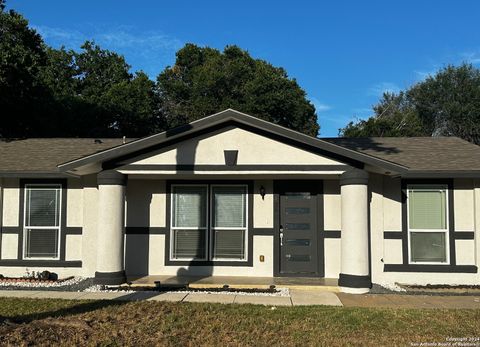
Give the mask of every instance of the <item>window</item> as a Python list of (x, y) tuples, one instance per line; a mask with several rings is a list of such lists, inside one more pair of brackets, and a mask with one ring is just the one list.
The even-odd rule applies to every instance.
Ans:
[(212, 186), (213, 218), (212, 217), (213, 246), (213, 259), (245, 259), (245, 254), (246, 234), (247, 230), (246, 225), (246, 187), (242, 186)]
[(37, 259), (59, 259), (60, 238), (61, 202), (61, 185), (32, 185), (25, 185), (24, 227), (24, 258)]
[(247, 186), (243, 185), (172, 185), (171, 234), (171, 260), (214, 260), (241, 261), (247, 259)]
[(446, 185), (407, 185), (408, 217), (409, 253), (410, 263), (421, 263), (425, 264), (436, 263), (443, 263), (448, 264), (448, 202), (447, 194), (448, 190)]
[(173, 259), (193, 259), (206, 260), (207, 222), (207, 186), (174, 186), (172, 195), (173, 199), (172, 208), (172, 239), (173, 243), (172, 252)]

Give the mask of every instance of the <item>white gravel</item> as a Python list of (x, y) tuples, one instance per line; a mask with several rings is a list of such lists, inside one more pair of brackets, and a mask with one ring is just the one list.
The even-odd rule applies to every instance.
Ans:
[(91, 286), (82, 291), (83, 292), (93, 292), (91, 293), (100, 292), (113, 293), (120, 292), (125, 293), (127, 294), (134, 293), (137, 291), (131, 290), (120, 290), (119, 291), (118, 286), (106, 286), (104, 289), (104, 286), (98, 285), (94, 285), (92, 286)]
[[(275, 293), (255, 293), (245, 292), (237, 291), (239, 292), (223, 291), (207, 291), (209, 290), (201, 291), (191, 291), (187, 290), (179, 291), (174, 291), (160, 292), (163, 293), (173, 293), (196, 294), (210, 294), (214, 295), (218, 294), (229, 295), (235, 295), (258, 296), (265, 296), (286, 297), (290, 297), (289, 288), (276, 288), (277, 292)], [(127, 294), (135, 293), (138, 291), (130, 290), (119, 290), (117, 286), (107, 286), (104, 290), (102, 286), (98, 285), (94, 285), (87, 288), (82, 292), (106, 292), (110, 293), (119, 292)], [(147, 292), (154, 292), (152, 291), (144, 291)]]
[(68, 280), (59, 282), (22, 282), (11, 280), (4, 280), (0, 281), (0, 287), (22, 287), (41, 288), (45, 288), (60, 287), (74, 285), (79, 283), (86, 279), (82, 277), (74, 277)]
[(377, 284), (389, 290), (399, 292), (406, 292), (406, 289), (405, 289), (401, 287), (396, 283), (379, 283)]

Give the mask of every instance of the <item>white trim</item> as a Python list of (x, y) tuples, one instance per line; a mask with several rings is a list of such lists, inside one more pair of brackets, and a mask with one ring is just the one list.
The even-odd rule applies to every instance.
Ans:
[[(25, 184), (24, 186), (23, 227), (23, 236), (22, 259), (27, 260), (60, 260), (61, 244), (61, 234), (62, 206), (62, 185), (54, 183), (47, 183), (43, 184), (39, 183), (40, 184)], [(54, 226), (33, 226), (27, 225), (27, 200), (30, 202), (30, 199), (27, 199), (27, 195), (32, 189), (37, 190), (55, 190), (56, 194), (58, 193), (58, 199), (55, 199), (55, 204), (56, 212), (58, 209), (58, 215), (55, 221), (58, 225)], [(27, 230), (57, 230), (57, 257), (26, 257), (27, 241)], [(31, 211), (30, 205), (28, 211)]]
[[(247, 184), (210, 184), (210, 228), (209, 232), (210, 238), (210, 246), (209, 259), (213, 261), (221, 261), (244, 262), (248, 261), (248, 208), (248, 195), (249, 193)], [(245, 189), (244, 199), (245, 207), (244, 214), (245, 212), (245, 227), (228, 227), (214, 228), (214, 214), (213, 205), (214, 201), (213, 192), (214, 187), (244, 187)], [(244, 230), (244, 256), (242, 259), (222, 258), (216, 258), (213, 256), (214, 250), (214, 238), (213, 233), (217, 230)]]
[[(449, 251), (450, 247), (449, 232), (450, 234), (449, 225), (449, 189), (447, 184), (408, 184), (406, 189), (407, 197), (407, 226), (408, 248), (408, 264), (425, 265), (450, 265), (450, 253)], [(411, 189), (423, 191), (441, 190), (445, 190), (445, 217), (446, 229), (410, 229), (410, 216), (409, 212), (410, 208), (409, 206), (410, 202), (410, 191)], [(411, 236), (410, 236), (412, 232), (431, 233), (437, 233), (441, 232), (445, 234), (445, 244), (446, 262), (416, 262), (411, 260)], [(420, 188), (414, 188), (416, 187), (422, 187)]]
[[(186, 187), (184, 186), (192, 187), (204, 187), (206, 194), (206, 202), (208, 207), (209, 194), (208, 184), (172, 184), (170, 188), (170, 247), (169, 257), (170, 261), (206, 261), (208, 258), (208, 208), (206, 209), (205, 214), (205, 227), (173, 227), (174, 219), (173, 211), (174, 207), (174, 187)], [(175, 230), (204, 230), (205, 234), (205, 258), (173, 258), (174, 234)]]
[[(248, 227), (249, 223), (248, 216), (249, 207), (248, 202), (248, 195), (249, 193), (248, 184), (238, 183), (240, 184), (209, 184), (183, 183), (181, 184), (172, 184), (170, 188), (170, 246), (169, 257), (170, 261), (215, 261), (248, 262), (248, 239), (249, 233)], [(207, 207), (205, 212), (206, 214), (206, 226), (197, 228), (195, 227), (173, 227), (174, 217), (173, 211), (174, 209), (174, 191), (175, 187), (205, 187), (206, 191)], [(226, 228), (228, 227), (216, 228), (213, 227), (213, 188), (218, 186), (233, 187), (244, 187), (245, 189), (244, 199), (245, 205), (245, 227), (236, 227)], [(174, 242), (174, 234), (175, 230), (203, 230), (206, 232), (205, 243), (205, 258), (173, 258)], [(244, 256), (242, 259), (222, 258), (213, 258), (213, 232), (216, 230), (244, 230)]]

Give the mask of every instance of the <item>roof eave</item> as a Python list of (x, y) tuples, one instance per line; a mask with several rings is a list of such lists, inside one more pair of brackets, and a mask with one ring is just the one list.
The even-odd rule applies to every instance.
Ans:
[(386, 170), (401, 173), (405, 172), (409, 169), (404, 166), (381, 159), (322, 140), (298, 132), (263, 120), (231, 109), (226, 110), (215, 114), (164, 132), (140, 139), (112, 148), (61, 164), (57, 166), (60, 172), (66, 172), (94, 162), (103, 162), (147, 148), (151, 146), (160, 144), (165, 141), (175, 140), (176, 138), (200, 131), (226, 122), (233, 121), (246, 125), (256, 127), (262, 130), (311, 146), (366, 164), (383, 168)]

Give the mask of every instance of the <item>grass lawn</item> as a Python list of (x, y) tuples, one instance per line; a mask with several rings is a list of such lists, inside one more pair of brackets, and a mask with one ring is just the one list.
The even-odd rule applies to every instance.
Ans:
[(262, 306), (182, 303), (98, 301), (77, 301), (50, 299), (28, 299), (0, 298), (0, 316), (18, 324), (0, 323), (0, 344), (16, 346), (23, 345), (90, 345), (113, 346), (119, 345), (214, 346), (226, 345), (241, 346), (268, 346), (272, 345), (293, 346), (317, 345), (334, 346), (342, 345), (369, 346), (401, 346), (424, 342), (445, 342), (446, 337), (467, 337), (480, 336), (480, 310), (446, 310), (378, 309), (327, 307), (314, 306), (306, 307), (266, 307)]

